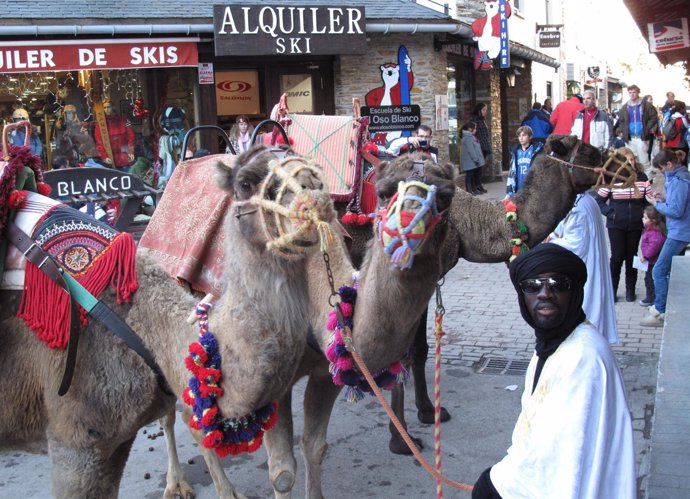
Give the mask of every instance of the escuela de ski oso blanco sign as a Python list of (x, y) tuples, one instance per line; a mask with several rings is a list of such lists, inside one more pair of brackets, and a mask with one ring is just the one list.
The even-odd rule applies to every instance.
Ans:
[(310, 55), (361, 54), (366, 53), (366, 40), (365, 11), (363, 6), (348, 7), (338, 6), (310, 6), (234, 5), (230, 6), (214, 5), (214, 40), (216, 56)]

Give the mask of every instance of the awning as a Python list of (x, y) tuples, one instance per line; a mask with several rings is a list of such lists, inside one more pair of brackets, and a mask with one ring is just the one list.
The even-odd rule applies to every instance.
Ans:
[(560, 63), (555, 59), (544, 54), (536, 50), (511, 41), (509, 45), (510, 50), (510, 54), (516, 56), (551, 67), (556, 69), (560, 67)]
[(88, 69), (136, 69), (191, 66), (196, 67), (198, 62), (197, 38), (171, 38), (165, 39), (145, 38), (147, 39), (59, 40), (40, 42), (34, 41), (12, 41), (0, 42), (0, 73), (14, 73), (81, 70)]
[[(650, 24), (652, 24), (652, 40), (663, 36), (671, 31), (682, 30), (682, 20), (685, 19), (685, 39), (687, 40), (687, 27), (690, 23), (690, 2), (686, 0), (623, 0), (626, 6), (645, 39), (650, 44)], [(690, 47), (682, 43), (677, 49), (669, 45), (669, 49), (653, 52), (662, 64), (666, 65), (681, 61), (685, 62), (687, 66), (690, 61)]]

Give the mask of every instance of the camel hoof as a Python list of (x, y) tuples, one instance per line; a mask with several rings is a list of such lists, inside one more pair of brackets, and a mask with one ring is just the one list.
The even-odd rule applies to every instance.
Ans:
[[(428, 411), (424, 410), (420, 410), (417, 414), (419, 421), (424, 424), (434, 424), (434, 410)], [(448, 411), (443, 407), (441, 407), (441, 422), (447, 422), (451, 417)]]
[[(402, 438), (398, 435), (396, 435), (391, 437), (389, 444), (389, 449), (393, 454), (404, 455), (411, 455), (414, 453), (412, 451)], [(422, 450), (424, 447), (421, 439), (417, 438), (411, 437), (413, 442), (419, 450)]]
[(275, 490), (280, 493), (286, 493), (290, 492), (294, 485), (295, 477), (293, 474), (287, 471), (282, 471), (276, 478), (273, 482), (273, 486)]

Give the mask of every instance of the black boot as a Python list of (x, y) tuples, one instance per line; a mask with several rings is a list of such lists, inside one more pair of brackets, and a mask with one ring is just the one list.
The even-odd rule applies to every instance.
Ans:
[(618, 301), (617, 291), (619, 283), (621, 271), (621, 265), (614, 265), (611, 261), (610, 265), (610, 269), (612, 281), (612, 285), (614, 297), (614, 302)]
[(631, 302), (635, 301), (636, 297), (635, 289), (636, 285), (637, 277), (637, 269), (626, 269), (626, 301)]

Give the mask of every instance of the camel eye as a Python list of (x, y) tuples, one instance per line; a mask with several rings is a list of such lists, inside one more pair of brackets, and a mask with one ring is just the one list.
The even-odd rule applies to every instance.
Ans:
[(240, 190), (245, 193), (251, 192), (252, 188), (252, 186), (250, 182), (248, 181), (243, 181), (241, 182), (240, 183)]

